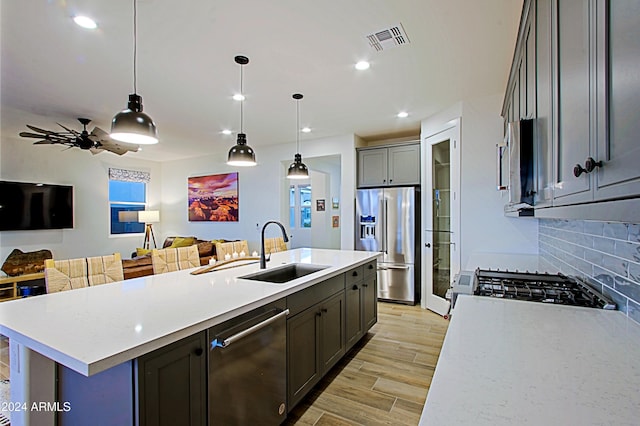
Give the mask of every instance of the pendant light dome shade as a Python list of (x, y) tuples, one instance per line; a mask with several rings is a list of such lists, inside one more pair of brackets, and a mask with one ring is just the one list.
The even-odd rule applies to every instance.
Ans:
[(300, 154), (295, 154), (294, 158), (294, 162), (289, 166), (287, 174), (287, 178), (292, 179), (305, 179), (309, 177), (309, 172), (307, 166), (302, 162), (302, 158)]
[(158, 143), (157, 131), (155, 123), (147, 114), (143, 113), (142, 98), (137, 92), (137, 0), (133, 0), (133, 36), (134, 40), (133, 57), (133, 93), (129, 95), (127, 108), (115, 115), (112, 121), (110, 136), (112, 139), (128, 143), (149, 145)]
[(237, 144), (230, 149), (228, 155), (228, 159), (227, 164), (234, 166), (252, 166), (256, 165), (255, 153), (251, 147), (246, 144), (246, 135), (243, 133), (238, 133)]
[(158, 142), (156, 125), (148, 115), (142, 112), (142, 97), (136, 94), (130, 94), (127, 108), (114, 116), (112, 123), (110, 137), (116, 140), (128, 143), (137, 144), (154, 144)]
[(309, 177), (309, 172), (307, 167), (302, 161), (302, 157), (299, 151), (299, 101), (303, 98), (302, 94), (297, 93), (292, 96), (296, 101), (296, 153), (294, 156), (294, 162), (289, 166), (287, 174), (287, 178), (292, 179), (305, 179)]
[(240, 99), (241, 105), (240, 132), (237, 136), (237, 143), (229, 150), (227, 164), (233, 166), (241, 166), (239, 167), (253, 166), (257, 165), (254, 151), (251, 147), (247, 145), (246, 139), (246, 135), (243, 131), (243, 106), (244, 102), (243, 81), (243, 66), (249, 63), (249, 59), (245, 56), (236, 56), (234, 59), (236, 63), (240, 65), (240, 93), (243, 97)]

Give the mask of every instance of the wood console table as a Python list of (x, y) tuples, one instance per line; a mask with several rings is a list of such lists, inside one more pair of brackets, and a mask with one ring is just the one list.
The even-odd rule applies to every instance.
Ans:
[(18, 291), (18, 283), (42, 279), (44, 279), (44, 272), (28, 274), (10, 277), (4, 277), (0, 278), (0, 302), (11, 300), (19, 298)]

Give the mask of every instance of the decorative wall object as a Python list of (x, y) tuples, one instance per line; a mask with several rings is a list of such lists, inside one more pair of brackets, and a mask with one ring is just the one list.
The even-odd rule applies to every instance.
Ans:
[(319, 199), (317, 200), (316, 201), (316, 210), (319, 211), (325, 211), (325, 200), (323, 199)]
[(332, 227), (334, 228), (338, 228), (339, 226), (339, 216), (335, 215), (337, 216), (332, 216)]
[(188, 178), (188, 211), (189, 221), (239, 222), (238, 209), (239, 200), (238, 197), (238, 172), (233, 173), (220, 174)]
[(332, 198), (332, 209), (339, 209), (339, 199), (337, 198)]

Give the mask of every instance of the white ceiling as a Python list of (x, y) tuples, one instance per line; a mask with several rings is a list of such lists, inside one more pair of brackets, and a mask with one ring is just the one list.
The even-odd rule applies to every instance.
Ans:
[[(219, 133), (224, 127), (239, 131), (240, 105), (230, 97), (240, 88), (240, 67), (233, 61), (236, 54), (248, 55), (250, 63), (244, 67), (244, 128), (249, 145), (256, 149), (259, 162), (260, 146), (296, 141), (296, 106), (291, 94), (301, 91), (305, 96), (300, 105), (300, 125), (312, 127), (313, 132), (299, 136), (305, 141), (333, 135), (353, 133), (370, 140), (385, 134), (419, 133), (420, 121), (460, 100), (504, 92), (523, 0), (138, 0), (138, 93), (142, 95), (145, 109), (157, 124), (160, 143), (126, 155), (161, 161), (228, 150), (235, 142), (235, 135), (226, 136)], [(133, 2), (126, 0), (1, 0), (1, 95), (2, 107), (39, 115), (39, 121), (27, 123), (55, 131), (57, 122), (80, 129), (77, 117), (92, 118), (94, 124), (108, 131), (113, 114), (126, 107), (128, 94), (133, 92)], [(375, 53), (365, 36), (401, 22), (410, 40), (410, 44)], [(91, 32), (76, 26), (70, 18), (75, 14), (87, 14), (97, 20), (99, 28)], [(3, 123), (3, 134), (27, 130), (23, 123)], [(370, 60), (371, 69), (357, 72), (352, 66), (360, 59)], [(409, 111), (409, 118), (399, 119), (395, 114), (401, 110)]]

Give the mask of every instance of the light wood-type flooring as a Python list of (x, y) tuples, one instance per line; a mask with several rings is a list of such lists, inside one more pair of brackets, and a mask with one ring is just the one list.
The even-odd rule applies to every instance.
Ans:
[(433, 312), (422, 309), (418, 306), (409, 306), (378, 302), (378, 322), (369, 332), (290, 413), (284, 425), (417, 425), (420, 417), (449, 322)]

